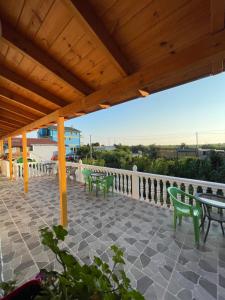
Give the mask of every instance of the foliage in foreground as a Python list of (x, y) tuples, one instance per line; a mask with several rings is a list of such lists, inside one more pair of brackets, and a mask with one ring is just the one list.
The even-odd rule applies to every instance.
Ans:
[[(76, 300), (115, 300), (119, 299), (130, 300), (143, 300), (144, 298), (139, 292), (131, 288), (130, 281), (127, 277), (123, 269), (123, 265), (125, 264), (123, 257), (123, 251), (114, 245), (111, 248), (113, 255), (112, 259), (113, 263), (112, 269), (98, 257), (94, 257), (94, 263), (90, 265), (82, 265), (65, 249), (60, 249), (59, 244), (63, 242), (68, 233), (61, 225), (53, 227), (52, 231), (47, 227), (40, 230), (43, 245), (47, 246), (55, 255), (58, 262), (62, 268), (61, 272), (54, 270), (49, 271), (45, 269), (41, 270), (40, 275), (42, 279), (41, 287), (41, 292), (33, 299), (38, 300)], [(5, 283), (7, 288), (7, 292), (13, 290)], [(3, 284), (1, 289), (4, 289)]]

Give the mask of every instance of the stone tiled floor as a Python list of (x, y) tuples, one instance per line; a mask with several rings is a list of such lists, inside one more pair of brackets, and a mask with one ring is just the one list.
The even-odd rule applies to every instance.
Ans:
[[(134, 286), (138, 288), (148, 300), (161, 299), (171, 300), (176, 299), (200, 299), (204, 300), (211, 299), (225, 300), (225, 239), (217, 226), (212, 226), (206, 245), (202, 243), (197, 250), (193, 243), (192, 224), (186, 219), (175, 234), (171, 224), (172, 216), (169, 210), (155, 207), (149, 204), (124, 197), (118, 194), (110, 195), (105, 199), (100, 195), (90, 194), (84, 191), (84, 187), (69, 180), (68, 182), (69, 236), (66, 241), (66, 245), (81, 261), (90, 263), (94, 255), (100, 255), (104, 261), (111, 263), (111, 253), (109, 249), (110, 245), (116, 244), (124, 249), (127, 262), (126, 270)], [(11, 182), (0, 177), (0, 280), (8, 280), (16, 277), (19, 283), (23, 282), (37, 273), (38, 269), (54, 263), (54, 258), (51, 253), (41, 246), (38, 233), (39, 227), (58, 223), (59, 208), (57, 179), (50, 177), (30, 179), (30, 192), (25, 196), (22, 189), (22, 182)]]

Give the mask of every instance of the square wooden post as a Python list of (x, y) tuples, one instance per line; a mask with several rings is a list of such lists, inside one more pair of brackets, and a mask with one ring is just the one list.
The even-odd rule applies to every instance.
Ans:
[(0, 154), (3, 155), (4, 151), (4, 142), (2, 138), (0, 141)]
[(13, 177), (13, 169), (12, 154), (12, 138), (10, 137), (8, 137), (8, 148), (9, 164), (9, 168), (10, 178), (12, 181)]
[(27, 152), (27, 141), (26, 132), (23, 132), (22, 137), (23, 154), (23, 172), (24, 188), (24, 192), (27, 193), (28, 191), (28, 169)]
[(60, 202), (60, 221), (62, 226), (66, 227), (68, 223), (67, 214), (67, 195), (66, 174), (66, 167), (65, 152), (64, 131), (64, 117), (59, 117), (57, 122), (58, 128), (58, 158), (59, 178), (59, 182)]

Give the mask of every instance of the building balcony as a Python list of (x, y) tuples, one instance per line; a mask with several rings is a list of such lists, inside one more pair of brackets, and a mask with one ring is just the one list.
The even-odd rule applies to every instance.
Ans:
[[(197, 249), (194, 243), (193, 224), (187, 219), (174, 231), (172, 224), (172, 209), (162, 185), (157, 191), (157, 182), (164, 180), (166, 176), (147, 174), (122, 170), (114, 170), (115, 178), (115, 190), (114, 194), (109, 193), (105, 199), (101, 193), (96, 196), (95, 191), (91, 192), (86, 191), (81, 177), (77, 176), (76, 181), (73, 177), (67, 179), (68, 193), (68, 225), (69, 235), (65, 242), (65, 246), (82, 262), (90, 263), (95, 255), (99, 256), (105, 261), (111, 263), (111, 256), (110, 245), (115, 244), (123, 248), (126, 260), (126, 270), (133, 286), (138, 288), (144, 295), (146, 299), (223, 299), (225, 292), (225, 239), (216, 223), (212, 226), (206, 243), (201, 242)], [(38, 273), (39, 268), (57, 266), (53, 255), (41, 245), (39, 237), (39, 228), (59, 223), (58, 179), (56, 175), (47, 176), (42, 169), (42, 177), (38, 171), (30, 173), (29, 191), (25, 196), (21, 176), (11, 182), (2, 177), (1, 182), (0, 220), (1, 224), (1, 241), (0, 245), (1, 261), (0, 268), (1, 280), (8, 280), (16, 277), (20, 284)], [(224, 191), (224, 185), (200, 182), (195, 180), (171, 179), (168, 176), (166, 181), (186, 186), (191, 185), (195, 188), (218, 190)], [(138, 177), (138, 195), (134, 187), (134, 172)], [(82, 168), (93, 168), (93, 170), (104, 170), (100, 167), (82, 165)], [(151, 190), (151, 182), (154, 178), (154, 194)], [(105, 171), (113, 173), (113, 169), (104, 168)], [(72, 164), (80, 170), (80, 164)], [(139, 199), (134, 199), (137, 195)]]

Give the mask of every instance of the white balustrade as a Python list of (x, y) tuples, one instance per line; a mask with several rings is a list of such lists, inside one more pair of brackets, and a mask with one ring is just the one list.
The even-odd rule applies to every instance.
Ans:
[[(36, 162), (28, 162), (28, 171), (29, 177), (35, 177), (42, 176), (51, 175), (56, 173), (54, 169), (57, 168), (57, 162), (53, 167), (52, 171), (49, 170), (46, 163)], [(23, 178), (23, 163), (15, 163), (14, 161), (13, 168), (13, 175), (15, 179)]]
[[(215, 194), (220, 194), (225, 195), (225, 184), (184, 178), (175, 177), (163, 175), (148, 173), (138, 172), (136, 166), (133, 167), (133, 171), (98, 166), (82, 164), (81, 160), (80, 163), (71, 163), (73, 166), (78, 167), (77, 180), (78, 182), (81, 175), (79, 173), (84, 169), (88, 169), (94, 172), (102, 172), (108, 175), (114, 175), (114, 191), (117, 193), (134, 198), (135, 199), (148, 202), (157, 205), (157, 206), (170, 207), (170, 202), (167, 191), (167, 186), (176, 186), (180, 188), (187, 193), (192, 194), (196, 194), (197, 192), (201, 192), (205, 193), (210, 190)], [(186, 196), (180, 199), (189, 204), (189, 200)]]
[[(211, 192), (214, 194), (225, 195), (225, 184), (184, 178), (175, 177), (150, 173), (138, 172), (136, 166), (134, 166), (132, 171), (84, 164), (80, 159), (79, 163), (66, 162), (66, 166), (71, 166), (76, 168), (75, 177), (76, 175), (76, 181), (83, 182), (82, 170), (87, 169), (91, 170), (94, 172), (100, 172), (114, 176), (114, 190), (115, 192), (125, 196), (131, 197), (138, 200), (145, 201), (158, 206), (170, 207), (170, 202), (167, 191), (167, 186), (177, 186), (187, 193), (195, 195), (198, 192)], [(43, 176), (57, 174), (57, 162), (55, 166), (55, 171), (51, 172), (47, 169), (45, 163), (29, 162), (29, 177)], [(23, 177), (23, 163), (14, 163), (13, 171), (15, 179)], [(190, 203), (187, 197), (181, 197), (182, 202)], [(6, 163), (1, 162), (1, 168), (6, 169)], [(9, 175), (9, 172), (5, 169), (4, 173)]]

